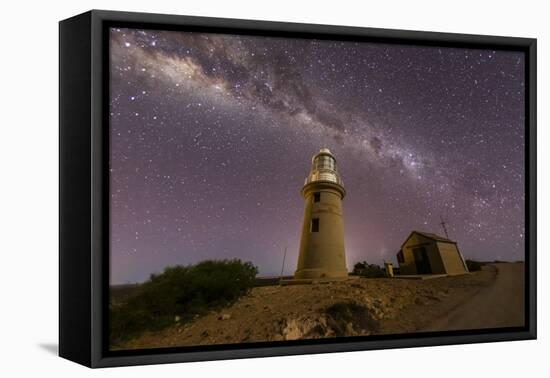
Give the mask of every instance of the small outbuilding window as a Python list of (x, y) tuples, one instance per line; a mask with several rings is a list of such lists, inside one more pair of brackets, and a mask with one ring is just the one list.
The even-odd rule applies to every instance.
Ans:
[(311, 221), (311, 232), (319, 232), (319, 218), (313, 218)]
[(314, 193), (313, 194), (313, 202), (320, 202), (320, 198), (321, 194), (320, 192), (316, 192)]

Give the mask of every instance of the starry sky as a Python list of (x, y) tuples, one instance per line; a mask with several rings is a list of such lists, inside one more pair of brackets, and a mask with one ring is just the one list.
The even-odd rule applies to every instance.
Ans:
[(522, 52), (374, 43), (112, 28), (110, 32), (110, 94), (111, 284), (140, 282), (169, 265), (194, 263), (207, 259), (237, 258), (253, 262), (264, 276), (280, 274), (285, 246), (288, 250), (284, 272), (291, 275), (296, 267), (303, 210), (300, 191), (311, 165), (311, 157), (324, 146), (334, 153), (347, 193), (343, 201), (346, 254), (348, 269), (358, 260), (381, 264), (383, 260), (396, 262), (396, 253), (412, 229), (445, 235), (439, 222), (445, 219), (450, 239), (456, 240), (464, 257), (482, 260), (520, 260), (524, 258), (524, 206), (525, 58)]

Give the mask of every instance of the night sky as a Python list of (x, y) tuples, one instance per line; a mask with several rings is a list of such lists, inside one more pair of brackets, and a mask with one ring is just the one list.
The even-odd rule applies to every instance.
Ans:
[(323, 147), (329, 148), (335, 156), (347, 193), (343, 201), (346, 253), (349, 270), (356, 261), (391, 262), (412, 229), (443, 234), (440, 217), (446, 219), (450, 238), (457, 241), (464, 257), (482, 260), (519, 260), (524, 258), (524, 119), (524, 54), (518, 52), (397, 45), (145, 30), (111, 29), (110, 169), (111, 185), (111, 283), (140, 282), (169, 265), (194, 263), (206, 259), (239, 258), (258, 265), (260, 275), (279, 275), (285, 247), (289, 247), (284, 272), (291, 275), (296, 267), (303, 210), (300, 191), (311, 165), (311, 157)]

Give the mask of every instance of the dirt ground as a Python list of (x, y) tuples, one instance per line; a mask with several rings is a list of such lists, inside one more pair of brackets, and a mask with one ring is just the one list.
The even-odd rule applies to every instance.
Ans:
[(432, 330), (468, 329), (509, 326), (519, 326), (523, 324), (523, 263), (518, 263), (485, 265), (482, 271), (460, 276), (451, 276), (426, 280), (390, 279), (358, 279), (324, 284), (256, 287), (247, 295), (227, 308), (204, 315), (187, 324), (175, 322), (173, 326), (157, 333), (146, 333), (121, 345), (115, 345), (112, 349), (128, 349), (273, 341), (381, 334), (396, 334)]
[(456, 330), (520, 326), (524, 325), (524, 264), (495, 264), (498, 273), (493, 284), (484, 290), (482, 290), (463, 305), (441, 317), (425, 328), (426, 331)]

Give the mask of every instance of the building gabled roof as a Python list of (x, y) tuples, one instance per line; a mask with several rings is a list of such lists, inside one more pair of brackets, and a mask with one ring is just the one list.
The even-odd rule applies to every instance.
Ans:
[(430, 239), (443, 242), (456, 243), (456, 241), (440, 236), (436, 234), (423, 232), (419, 231), (414, 231), (412, 232), (417, 233)]
[(436, 234), (419, 231), (413, 230), (411, 233), (405, 240), (401, 246), (402, 249), (403, 247), (406, 243), (412, 236), (415, 233), (432, 240), (439, 242), (457, 244), (457, 242), (444, 237), (440, 236)]

